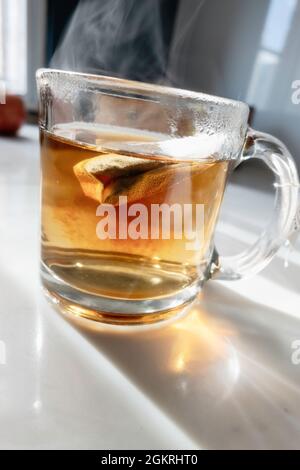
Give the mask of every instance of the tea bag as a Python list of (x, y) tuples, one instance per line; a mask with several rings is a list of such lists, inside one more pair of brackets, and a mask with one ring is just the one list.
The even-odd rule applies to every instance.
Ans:
[(173, 164), (165, 164), (158, 168), (140, 174), (117, 179), (113, 181), (105, 187), (103, 194), (104, 202), (118, 206), (120, 196), (127, 196), (128, 204), (137, 201), (149, 198), (154, 195), (160, 193), (170, 193), (171, 189), (183, 182), (184, 178), (189, 178), (196, 169), (196, 165), (194, 167), (190, 164), (184, 164), (175, 163)]
[(79, 181), (80, 184), (85, 195), (95, 200), (100, 203), (104, 202), (104, 188), (109, 185), (116, 179), (121, 178), (121, 179), (141, 173), (162, 166), (162, 162), (132, 157), (122, 156), (115, 154), (105, 154), (93, 158), (82, 161), (74, 166), (74, 172)]
[(200, 167), (196, 164), (186, 163), (170, 163), (126, 156), (115, 154), (105, 154), (81, 162), (74, 167), (74, 172), (80, 184), (85, 195), (100, 203), (108, 203), (117, 206), (119, 203), (119, 196), (126, 196), (129, 203), (148, 198), (155, 194), (167, 191), (193, 174), (205, 171), (204, 165)]

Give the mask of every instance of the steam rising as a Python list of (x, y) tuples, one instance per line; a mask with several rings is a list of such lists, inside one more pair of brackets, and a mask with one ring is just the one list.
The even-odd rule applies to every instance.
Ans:
[(166, 76), (167, 64), (167, 49), (164, 43), (161, 20), (161, 2), (157, 0), (81, 0), (71, 19), (69, 26), (61, 43), (54, 55), (50, 67), (67, 70), (94, 73), (104, 73), (137, 80), (150, 81), (160, 81)]

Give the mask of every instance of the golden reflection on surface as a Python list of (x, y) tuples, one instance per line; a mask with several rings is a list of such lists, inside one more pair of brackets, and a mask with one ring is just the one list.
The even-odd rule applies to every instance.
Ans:
[(182, 353), (180, 353), (175, 359), (174, 361), (173, 368), (174, 371), (179, 373), (185, 370), (186, 366), (186, 359), (184, 354)]
[[(239, 377), (239, 361), (236, 351), (231, 342), (236, 333), (224, 320), (214, 318), (206, 312), (202, 304), (201, 295), (194, 303), (182, 309), (181, 316), (175, 318), (168, 321), (155, 324), (139, 326), (113, 326), (87, 320), (64, 311), (65, 318), (97, 348), (107, 356), (120, 368), (124, 370), (126, 374), (132, 375), (155, 394), (171, 392), (180, 400), (188, 395), (197, 400), (202, 393), (215, 403), (219, 402), (230, 394)], [(212, 390), (207, 395), (207, 389)]]
[(226, 356), (228, 351), (228, 342), (224, 340), (235, 333), (224, 326), (218, 325), (211, 321), (207, 315), (198, 306), (193, 307), (188, 315), (184, 318), (176, 322), (170, 326), (170, 334), (173, 338), (173, 343), (172, 352), (170, 360), (170, 371), (177, 373), (187, 372), (195, 367), (199, 368), (202, 365), (207, 365)]

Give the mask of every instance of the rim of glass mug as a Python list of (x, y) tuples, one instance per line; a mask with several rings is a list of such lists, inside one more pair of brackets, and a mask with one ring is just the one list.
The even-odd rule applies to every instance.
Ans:
[(108, 86), (112, 86), (116, 88), (123, 89), (124, 87), (131, 91), (150, 92), (156, 92), (162, 95), (185, 98), (191, 98), (198, 101), (203, 101), (207, 103), (228, 105), (234, 108), (239, 107), (249, 114), (249, 106), (244, 102), (239, 100), (235, 100), (223, 97), (216, 96), (200, 92), (173, 87), (166, 85), (155, 84), (126, 79), (107, 75), (77, 72), (46, 68), (41, 68), (37, 70), (36, 75), (37, 80), (42, 80), (44, 75), (47, 76), (51, 74), (59, 76), (63, 75), (80, 78), (93, 82), (94, 81), (98, 86), (102, 84)]
[[(143, 149), (136, 143), (132, 145), (122, 146), (122, 150), (137, 153), (149, 154), (153, 158), (159, 158), (159, 156), (166, 158), (198, 161), (211, 160), (234, 160), (238, 162), (244, 144), (248, 126), (249, 106), (244, 102), (163, 85), (145, 83), (116, 77), (43, 68), (38, 70), (36, 75), (40, 97), (40, 104), (49, 100), (49, 96), (72, 105), (76, 102), (79, 92), (106, 95), (112, 98), (127, 98), (131, 100), (152, 102), (163, 107), (164, 111), (169, 110), (169, 115), (165, 117), (165, 122), (169, 127), (162, 139), (145, 147), (143, 142)], [(178, 134), (177, 122), (181, 116), (174, 116), (174, 110), (183, 113), (190, 113), (189, 121), (193, 123), (193, 127), (186, 135)], [(40, 125), (49, 131), (55, 124), (54, 113), (49, 114), (44, 104), (40, 108)], [(184, 137), (188, 137), (189, 141), (183, 141)], [(175, 130), (172, 126), (175, 121)], [(162, 142), (168, 144), (162, 146)], [(202, 149), (202, 155), (198, 150)]]

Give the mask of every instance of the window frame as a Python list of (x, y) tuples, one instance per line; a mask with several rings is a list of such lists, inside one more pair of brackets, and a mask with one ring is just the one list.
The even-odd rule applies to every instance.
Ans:
[(24, 97), (25, 105), (29, 111), (37, 111), (38, 107), (35, 76), (37, 69), (45, 66), (46, 56), (46, 38), (47, 16), (47, 0), (27, 0), (27, 92)]

